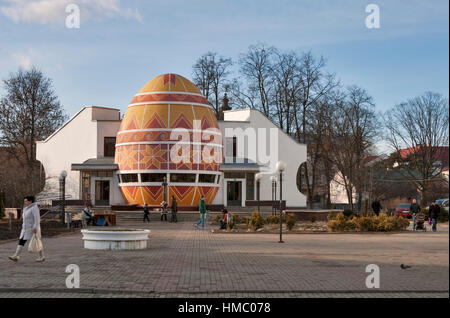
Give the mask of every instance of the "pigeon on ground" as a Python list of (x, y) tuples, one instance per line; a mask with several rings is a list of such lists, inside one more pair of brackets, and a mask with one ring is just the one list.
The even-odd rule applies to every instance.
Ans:
[(407, 269), (412, 267), (404, 264), (402, 264), (399, 266), (403, 269)]

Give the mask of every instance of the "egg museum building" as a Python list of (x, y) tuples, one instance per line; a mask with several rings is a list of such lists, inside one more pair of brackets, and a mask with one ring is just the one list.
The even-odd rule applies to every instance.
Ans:
[(220, 114), (216, 117), (213, 108), (193, 83), (180, 75), (165, 74), (156, 77), (143, 86), (132, 98), (122, 118), (119, 109), (94, 106), (84, 107), (45, 140), (37, 142), (37, 158), (41, 163), (46, 179), (44, 190), (37, 196), (38, 200), (58, 200), (61, 171), (66, 171), (65, 186), (66, 200), (82, 204), (89, 202), (94, 206), (115, 206), (140, 205), (159, 206), (164, 199), (171, 205), (172, 196), (176, 198), (179, 210), (196, 208), (202, 195), (208, 207), (213, 210), (231, 206), (257, 206), (259, 184), (259, 200), (261, 205), (272, 205), (274, 184), (277, 184), (276, 200), (279, 200), (279, 162), (283, 162), (282, 181), (283, 203), (288, 207), (306, 207), (306, 198), (299, 190), (297, 184), (300, 165), (306, 161), (307, 152), (306, 145), (300, 144), (281, 130), (259, 111), (252, 109), (228, 110), (226, 95)]

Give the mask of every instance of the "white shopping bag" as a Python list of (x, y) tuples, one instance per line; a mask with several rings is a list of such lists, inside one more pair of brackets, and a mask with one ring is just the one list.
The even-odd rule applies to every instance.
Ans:
[(37, 253), (41, 251), (42, 251), (43, 248), (41, 240), (34, 234), (32, 237), (28, 246), (28, 251), (30, 252)]

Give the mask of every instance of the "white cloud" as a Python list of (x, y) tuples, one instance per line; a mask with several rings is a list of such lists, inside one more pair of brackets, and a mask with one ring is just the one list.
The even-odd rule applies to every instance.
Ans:
[(17, 65), (25, 69), (29, 69), (32, 65), (32, 59), (30, 55), (25, 53), (21, 53), (13, 53), (12, 56), (16, 62)]
[(119, 17), (129, 19), (134, 19), (142, 23), (142, 17), (137, 9), (123, 8), (120, 7), (120, 0), (31, 0), (4, 0), (2, 6), (0, 6), (0, 13), (12, 20), (15, 23), (25, 22), (28, 23), (53, 24), (63, 24), (67, 15), (65, 11), (68, 4), (77, 4), (81, 11), (80, 15), (82, 21), (93, 20), (100, 20), (103, 18), (110, 18)]

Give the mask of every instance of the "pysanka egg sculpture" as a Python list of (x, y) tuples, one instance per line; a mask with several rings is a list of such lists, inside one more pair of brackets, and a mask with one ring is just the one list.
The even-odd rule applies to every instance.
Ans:
[[(119, 167), (119, 186), (126, 201), (130, 204), (160, 205), (165, 195), (169, 205), (173, 195), (177, 200), (178, 206), (197, 206), (202, 194), (207, 204), (211, 204), (219, 188), (220, 177), (219, 166), (222, 156), (222, 137), (212, 108), (195, 85), (182, 76), (174, 74), (164, 74), (157, 77), (147, 83), (132, 99), (123, 118), (116, 140), (116, 150), (115, 161)], [(163, 186), (164, 181), (167, 185)]]

